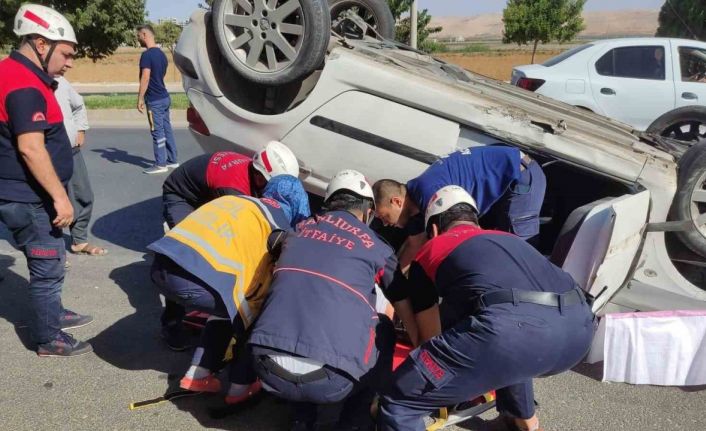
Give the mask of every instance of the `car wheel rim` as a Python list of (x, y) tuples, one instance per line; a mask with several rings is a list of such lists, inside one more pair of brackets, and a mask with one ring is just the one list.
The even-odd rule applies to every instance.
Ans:
[(333, 23), (342, 18), (345, 13), (350, 10), (360, 17), (368, 24), (369, 28), (365, 36), (376, 37), (377, 35), (376, 31), (378, 27), (378, 19), (372, 10), (356, 2), (342, 2), (331, 8), (331, 21)]
[[(703, 172), (697, 181), (691, 196), (691, 218), (695, 221), (706, 212), (706, 172)], [(697, 227), (701, 234), (706, 237), (706, 225), (697, 226)]]
[(262, 73), (276, 73), (288, 68), (299, 56), (306, 31), (306, 25), (300, 0), (231, 0), (226, 2), (222, 19), (228, 46), (238, 60), (246, 67), (254, 71)]
[(662, 132), (662, 136), (668, 137), (687, 142), (698, 142), (706, 138), (706, 124), (699, 121), (684, 121), (671, 125)]

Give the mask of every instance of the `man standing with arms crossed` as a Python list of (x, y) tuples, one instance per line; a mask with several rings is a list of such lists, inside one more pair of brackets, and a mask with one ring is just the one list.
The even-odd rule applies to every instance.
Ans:
[(146, 48), (140, 59), (140, 84), (137, 104), (137, 108), (140, 113), (147, 111), (153, 142), (155, 159), (155, 165), (144, 170), (144, 174), (155, 174), (166, 173), (169, 168), (178, 168), (177, 149), (170, 121), (170, 110), (171, 100), (163, 80), (168, 66), (168, 58), (156, 44), (154, 30), (151, 25), (145, 24), (137, 28), (138, 40), (141, 46)]
[(17, 245), (26, 255), (30, 275), (29, 290), (31, 309), (31, 335), (39, 356), (74, 356), (91, 352), (91, 345), (77, 340), (62, 330), (83, 325), (93, 320), (90, 316), (82, 316), (64, 309), (61, 302), (61, 293), (65, 272), (64, 265), (66, 254), (62, 230), (72, 224), (74, 212), (65, 187), (71, 177), (73, 168), (70, 142), (64, 126), (61, 111), (53, 92), (57, 85), (52, 76), (61, 74), (71, 67), (77, 41), (72, 27), (65, 17), (50, 8), (27, 3), (19, 9), (14, 22), (14, 33), (21, 38), (20, 48), (0, 63), (0, 132), (0, 221), (11, 231)]

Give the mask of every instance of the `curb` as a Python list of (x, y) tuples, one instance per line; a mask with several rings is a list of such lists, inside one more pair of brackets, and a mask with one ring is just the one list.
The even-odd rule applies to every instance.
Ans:
[[(140, 128), (145, 127), (149, 127), (147, 118), (145, 114), (141, 114), (135, 109), (96, 109), (92, 110), (88, 110), (88, 122), (91, 127), (135, 127)], [(186, 119), (186, 110), (171, 110), (171, 120), (173, 128), (184, 128), (188, 127), (188, 123)]]
[[(82, 95), (101, 94), (137, 94), (139, 90), (139, 83), (88, 83), (72, 82), (72, 85), (76, 91)], [(171, 94), (184, 93), (184, 89), (180, 81), (177, 83), (171, 82), (166, 84), (167, 91)]]

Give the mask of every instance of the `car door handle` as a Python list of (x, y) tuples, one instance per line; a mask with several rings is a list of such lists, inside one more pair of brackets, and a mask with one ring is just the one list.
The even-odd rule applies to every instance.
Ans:
[(602, 88), (601, 87), (600, 93), (606, 95), (616, 95), (616, 91), (610, 88), (604, 88), (606, 87)]
[(683, 99), (688, 100), (698, 100), (698, 96), (694, 93), (690, 92), (685, 92), (681, 95)]

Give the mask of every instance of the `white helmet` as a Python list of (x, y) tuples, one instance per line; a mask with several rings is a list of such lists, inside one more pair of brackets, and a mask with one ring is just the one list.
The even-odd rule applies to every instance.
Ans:
[(332, 195), (341, 190), (347, 190), (363, 198), (367, 198), (374, 201), (374, 196), (372, 188), (363, 174), (354, 170), (344, 170), (337, 173), (330, 181), (326, 190), (324, 201), (327, 201)]
[(280, 175), (287, 174), (295, 177), (299, 177), (299, 164), (293, 152), (286, 146), (280, 142), (276, 141), (270, 141), (263, 149), (256, 153), (253, 159), (253, 167), (265, 177), (268, 181), (273, 177)]
[(426, 209), (425, 216), (425, 227), (426, 227), (431, 217), (442, 213), (454, 206), (460, 203), (468, 203), (477, 213), (478, 211), (477, 205), (475, 200), (466, 190), (459, 186), (453, 185), (449, 185), (438, 190), (432, 197)]
[(74, 29), (67, 19), (61, 14), (53, 9), (45, 6), (27, 3), (20, 7), (15, 17), (14, 26), (14, 33), (20, 37), (32, 35), (36, 34), (49, 40), (57, 42), (62, 41), (78, 44)]

